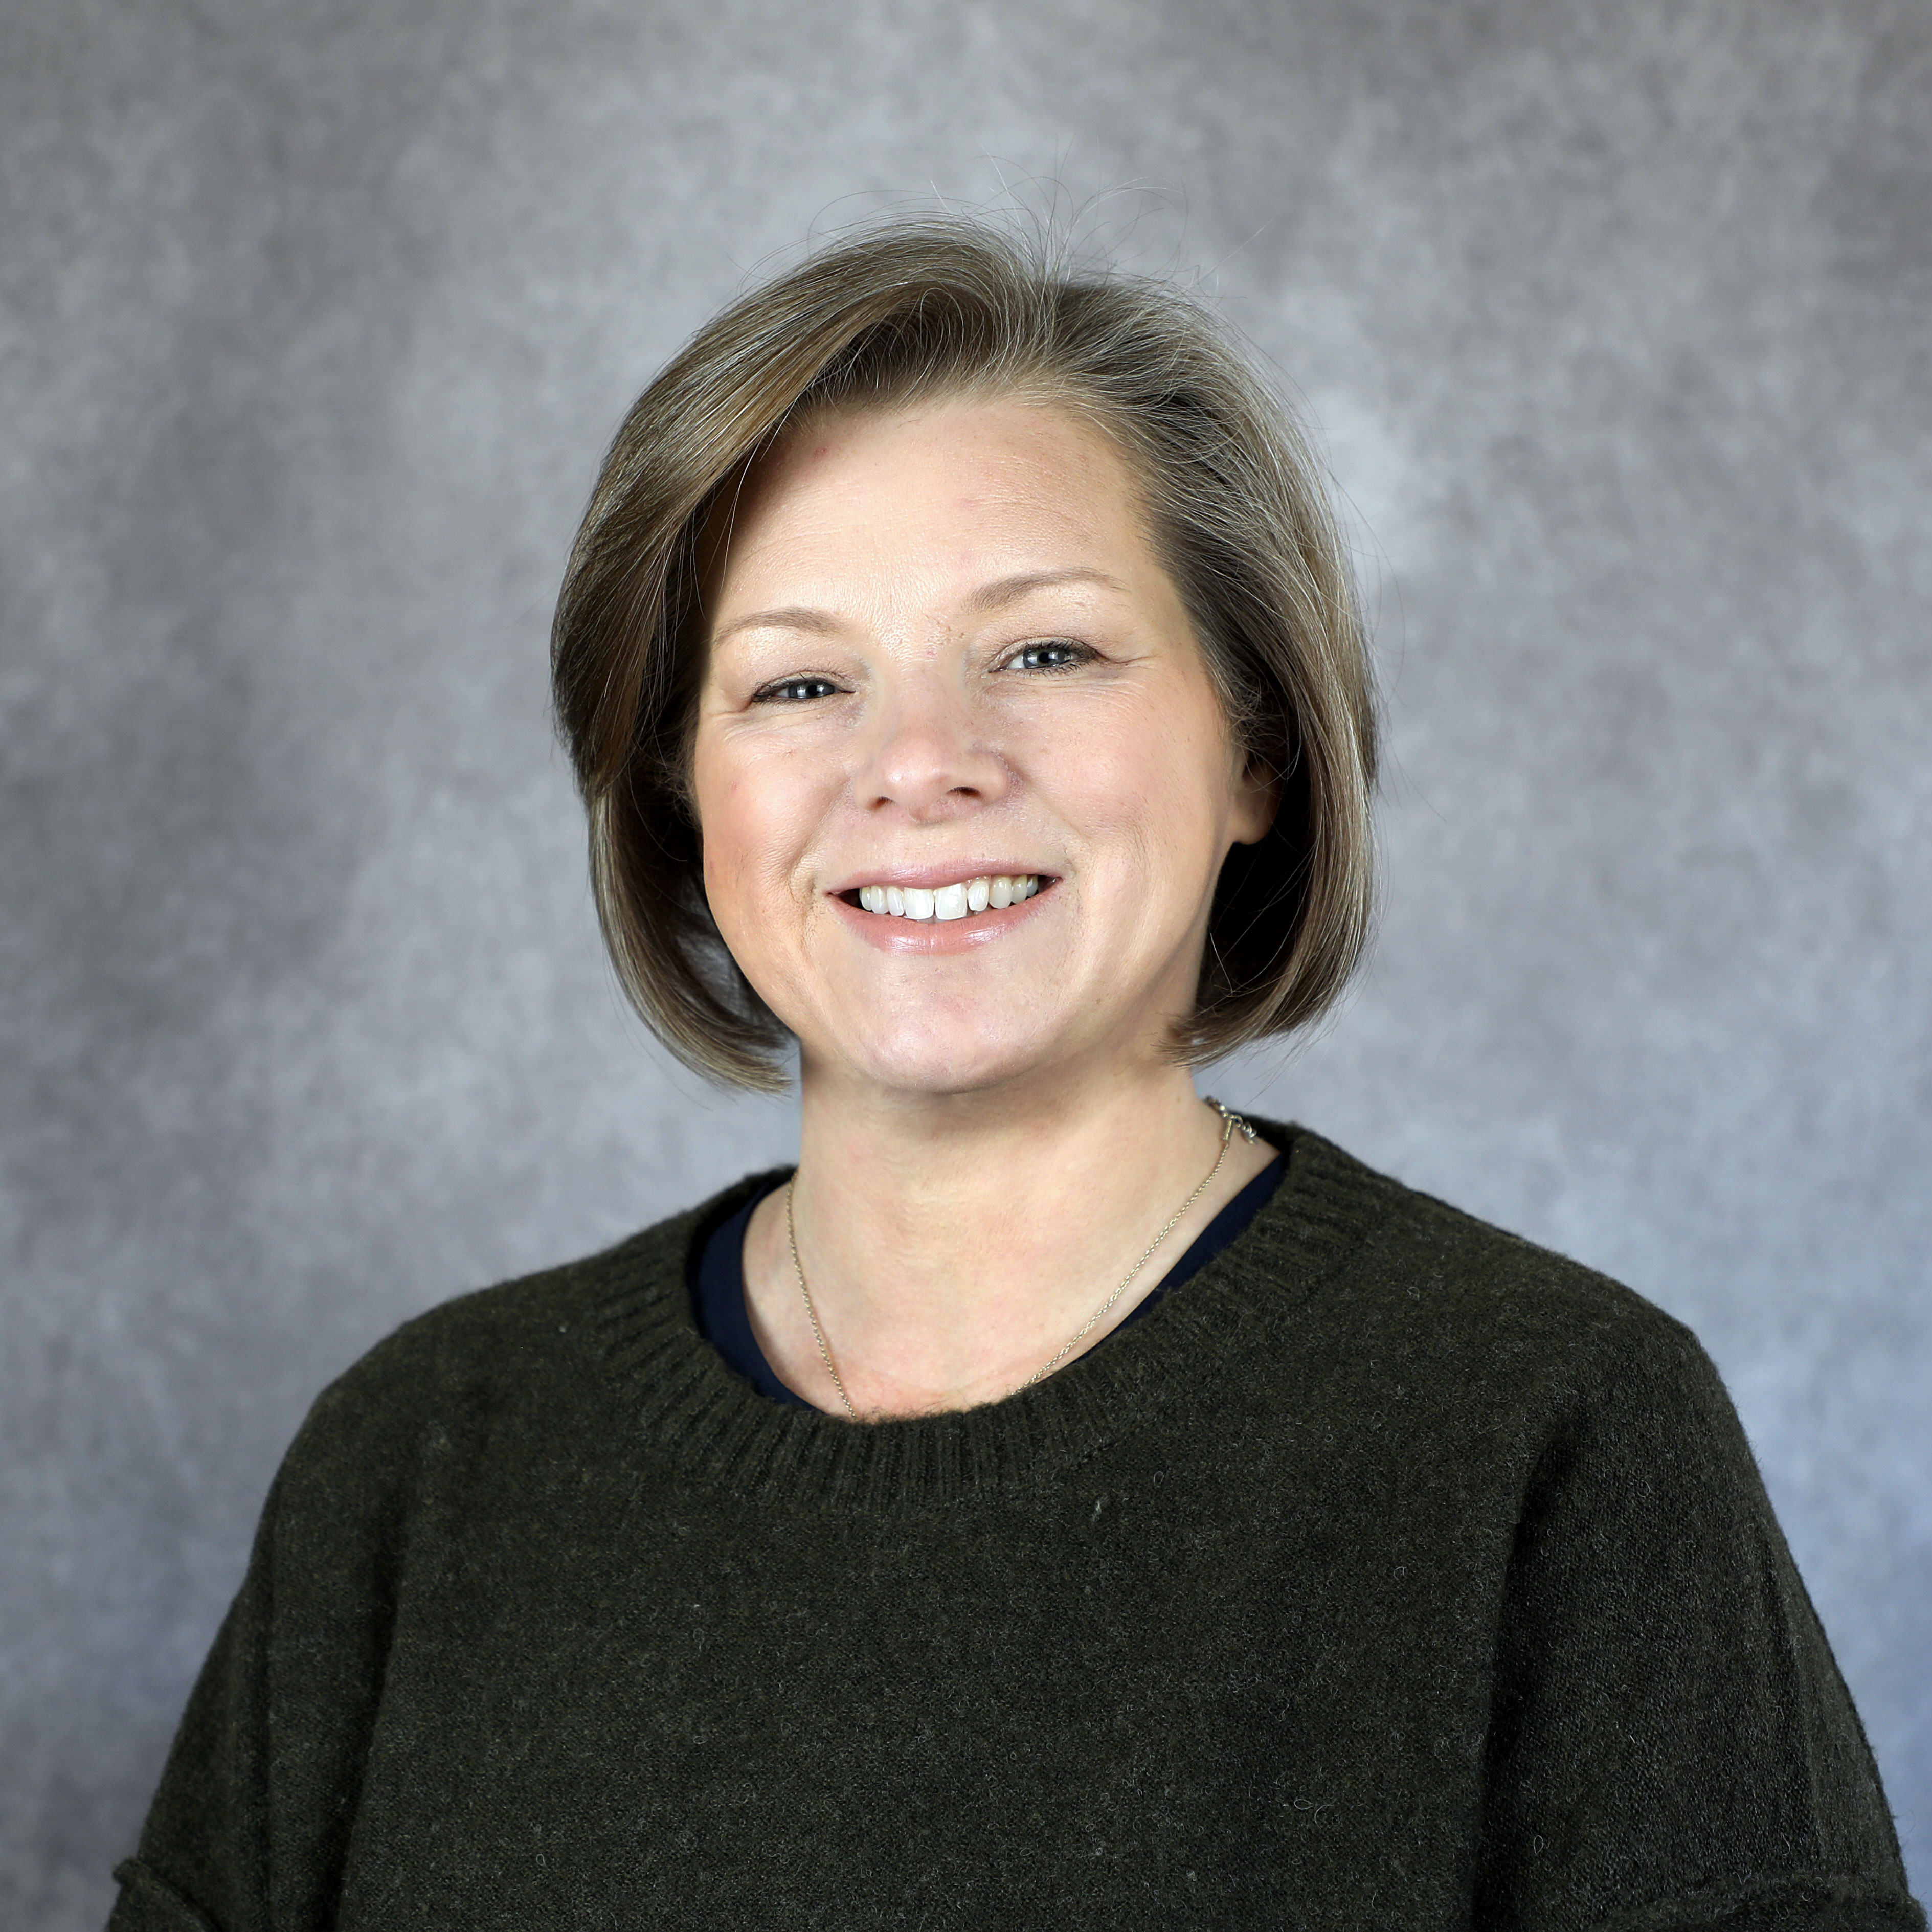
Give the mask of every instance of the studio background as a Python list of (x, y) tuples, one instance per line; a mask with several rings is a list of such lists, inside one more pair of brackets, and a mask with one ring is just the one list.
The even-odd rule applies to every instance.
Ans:
[(590, 1250), (788, 1153), (791, 1107), (708, 1095), (625, 1018), (597, 944), (575, 802), (545, 713), (548, 604), (597, 459), (623, 406), (692, 328), (807, 236), (907, 200), (1056, 202), (1132, 266), (1199, 278), (1300, 393), (1352, 507), (1388, 699), (1387, 911), (1376, 962), (1340, 1021), (1303, 1053), (1218, 1071), (1211, 1091), (1315, 1126), (1402, 1178), (1614, 1274), (1694, 1325), (1725, 1372), (1878, 1754), (1921, 1895), (1932, 1890), (1932, 16), (1919, 0), (904, 0), (894, 6), (608, 0), (4, 0), (0, 8), (0, 1922), (37, 1932), (98, 1925), (280, 1452), (319, 1388), (400, 1319), (452, 1293)]

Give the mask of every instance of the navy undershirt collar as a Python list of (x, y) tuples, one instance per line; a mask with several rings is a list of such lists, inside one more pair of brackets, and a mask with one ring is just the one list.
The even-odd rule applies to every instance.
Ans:
[[(694, 1314), (698, 1331), (758, 1394), (790, 1407), (813, 1408), (781, 1381), (766, 1360), (748, 1322), (742, 1264), (743, 1243), (750, 1216), (759, 1202), (783, 1182), (776, 1180), (749, 1198), (707, 1238), (694, 1261), (692, 1284)], [(1278, 1155), (1223, 1208), (1173, 1267), (1096, 1347), (1141, 1319), (1236, 1240), (1272, 1195), (1286, 1173), (1285, 1161)]]

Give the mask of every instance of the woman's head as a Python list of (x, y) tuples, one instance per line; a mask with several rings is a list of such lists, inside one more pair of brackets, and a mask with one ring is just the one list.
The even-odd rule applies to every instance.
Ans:
[[(1166, 287), (1060, 269), (974, 224), (886, 229), (820, 256), (738, 303), (702, 332), (638, 402), (611, 448), (572, 558), (554, 633), (558, 709), (590, 809), (597, 900), (620, 974), (647, 1021), (687, 1062), (722, 1078), (770, 1088), (788, 1024), (830, 1053), (887, 1053), (916, 1085), (998, 1080), (1035, 1052), (1081, 1047), (1108, 1000), (1142, 1033), (1155, 1007), (1166, 1050), (1199, 1060), (1307, 1022), (1334, 998), (1358, 957), (1367, 924), (1373, 725), (1365, 652), (1345, 561), (1310, 460), (1278, 404), (1202, 310)], [(856, 886), (982, 864), (1037, 866), (1049, 886), (1020, 914), (916, 923), (840, 899)], [(1017, 989), (1052, 985), (1056, 995), (1014, 1018)]]

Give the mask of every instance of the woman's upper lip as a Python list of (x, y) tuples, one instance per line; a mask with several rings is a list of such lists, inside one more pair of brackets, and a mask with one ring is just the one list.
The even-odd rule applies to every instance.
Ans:
[(981, 877), (1034, 877), (1044, 880), (1059, 876), (1036, 866), (1005, 860), (974, 860), (916, 866), (880, 867), (856, 872), (826, 889), (830, 896), (836, 896), (869, 885), (932, 890)]

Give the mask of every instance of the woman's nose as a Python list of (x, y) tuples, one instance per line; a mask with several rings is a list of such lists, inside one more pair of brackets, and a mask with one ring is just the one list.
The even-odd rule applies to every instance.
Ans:
[(899, 698), (880, 716), (864, 765), (857, 776), (861, 803), (869, 808), (896, 808), (915, 823), (945, 818), (1004, 797), (1011, 778), (1004, 760), (981, 730), (971, 707), (951, 694), (928, 694)]

